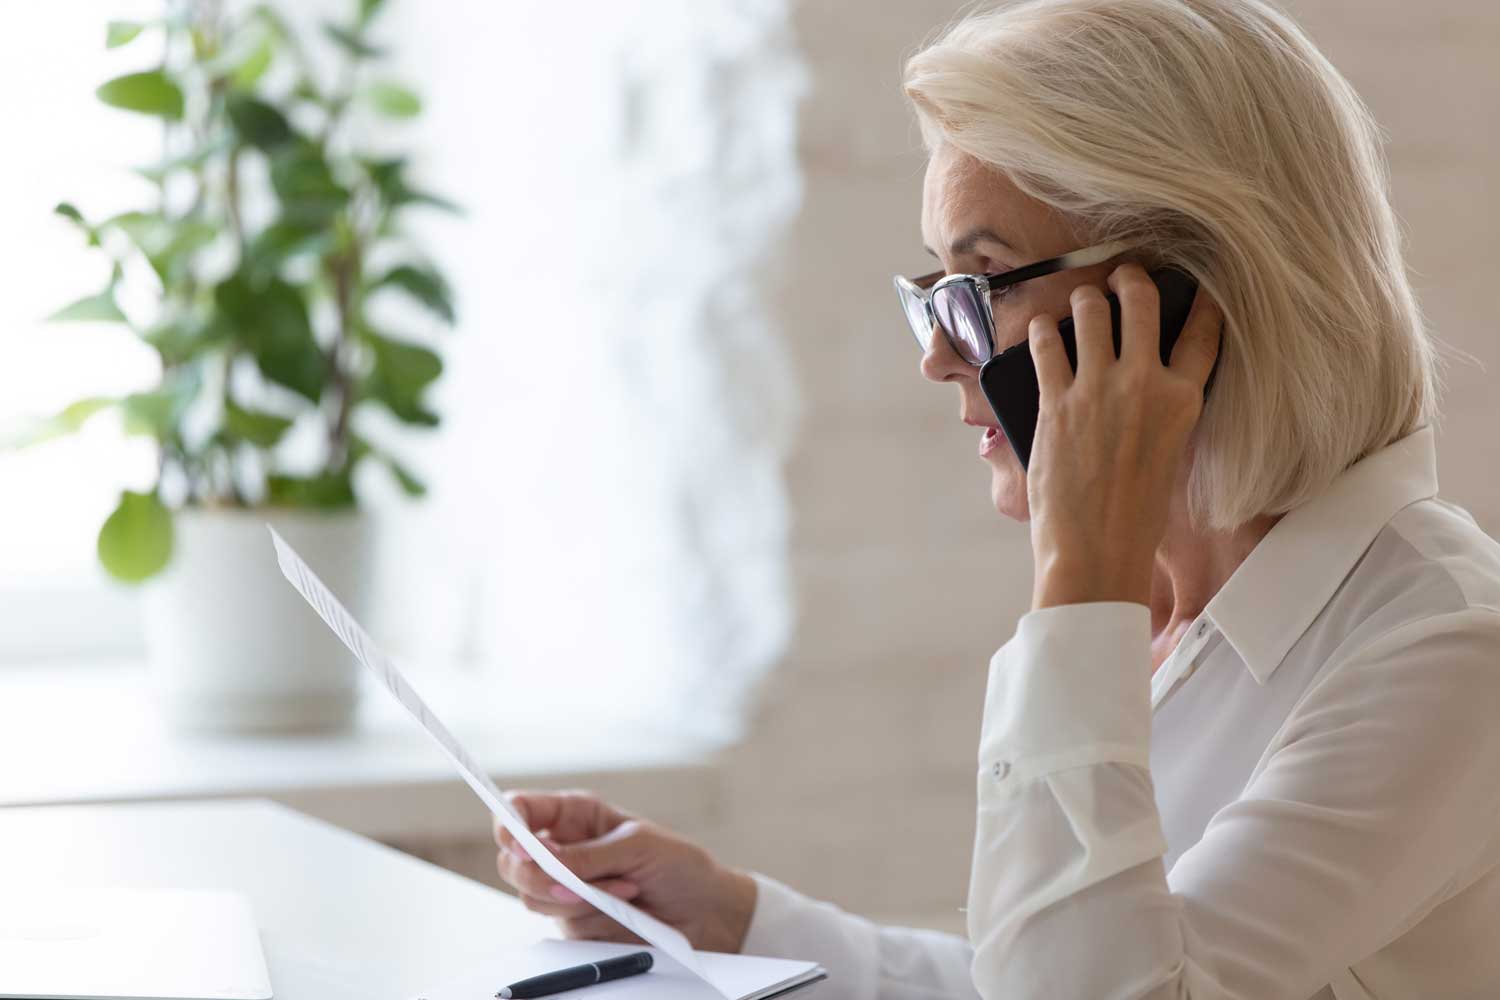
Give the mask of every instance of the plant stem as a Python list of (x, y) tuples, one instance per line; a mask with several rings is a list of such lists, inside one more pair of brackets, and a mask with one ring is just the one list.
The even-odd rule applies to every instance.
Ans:
[(351, 227), (349, 249), (331, 262), (331, 277), (333, 281), (338, 325), (334, 341), (328, 353), (328, 362), (333, 383), (338, 396), (334, 419), (330, 429), (327, 468), (329, 472), (339, 469), (347, 461), (349, 424), (353, 402), (353, 387), (345, 355), (353, 335), (354, 311), (354, 286), (359, 270), (359, 242)]
[[(329, 274), (333, 284), (337, 323), (335, 338), (328, 352), (328, 363), (333, 384), (338, 397), (333, 421), (330, 429), (326, 470), (331, 473), (344, 467), (349, 457), (349, 426), (354, 398), (354, 389), (348, 368), (347, 353), (353, 339), (358, 304), (355, 300), (362, 271), (362, 247), (353, 197), (347, 207), (347, 248), (329, 260)], [(358, 59), (351, 54), (346, 56), (337, 95), (333, 99), (323, 135), (324, 148), (330, 145), (351, 101), (356, 74)]]
[[(234, 503), (240, 507), (249, 507), (250, 503), (239, 482), (232, 442), (225, 441), (221, 446), (225, 456), (227, 485)], [(235, 357), (233, 350), (225, 350), (222, 377), (222, 395), (223, 405), (226, 411), (232, 402), (231, 387), (231, 379)]]
[(232, 231), (243, 263), (246, 245), (240, 205), (239, 160), (240, 149), (236, 142), (228, 155), (226, 177), (226, 188), (227, 210)]

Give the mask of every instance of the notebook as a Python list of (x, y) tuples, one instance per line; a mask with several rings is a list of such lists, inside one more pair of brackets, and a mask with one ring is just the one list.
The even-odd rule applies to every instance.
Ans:
[[(652, 951), (657, 960), (652, 969), (642, 974), (556, 995), (562, 1000), (723, 1000), (713, 987), (653, 949), (640, 946), (581, 941), (544, 940), (524, 949), (505, 953), (468, 971), (435, 990), (423, 992), (413, 1000), (491, 1000), (499, 989), (519, 980), (555, 970), (641, 951)], [(817, 963), (697, 951), (701, 967), (731, 1000), (765, 1000), (784, 996), (826, 978), (826, 973)]]

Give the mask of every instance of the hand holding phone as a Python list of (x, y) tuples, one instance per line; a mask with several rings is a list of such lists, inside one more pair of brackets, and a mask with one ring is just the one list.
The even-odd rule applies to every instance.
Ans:
[[(1022, 341), (991, 358), (980, 370), (980, 386), (995, 413), (1007, 440), (1024, 468), (1028, 466), (1039, 412), (1039, 387), (1028, 341)], [(1160, 292), (1160, 330), (1162, 363), (1169, 363), (1172, 350), (1185, 324), (1197, 291), (1197, 284), (1188, 274), (1174, 268), (1161, 268), (1148, 273)], [(1070, 315), (1059, 322), (1058, 328), (1071, 368), (1077, 372), (1076, 340), (1073, 320)], [(1109, 293), (1106, 297), (1111, 310), (1114, 350), (1118, 358), (1121, 345), (1121, 307), (1117, 296)]]

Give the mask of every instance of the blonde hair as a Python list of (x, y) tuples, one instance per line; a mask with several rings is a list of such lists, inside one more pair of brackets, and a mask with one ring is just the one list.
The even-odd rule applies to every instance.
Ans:
[(1407, 278), (1378, 128), (1352, 87), (1287, 16), (1260, 0), (1030, 0), (963, 19), (907, 63), (905, 85), (930, 150), (944, 142), (1004, 172), (1023, 192), (1061, 211), (1090, 242), (1129, 239), (1152, 264), (1173, 264), (1192, 274), (1223, 308), (1226, 324), (1218, 371), (1194, 440), (1188, 502), (1196, 522), (1225, 531), (1257, 515), (1287, 511), (1321, 491), (1346, 467), (1433, 419), (1435, 412), (1434, 352)]

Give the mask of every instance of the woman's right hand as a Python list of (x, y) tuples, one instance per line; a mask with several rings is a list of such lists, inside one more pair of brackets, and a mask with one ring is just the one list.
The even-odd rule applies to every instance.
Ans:
[[(669, 831), (624, 813), (586, 792), (513, 792), (508, 795), (511, 805), (533, 831), (572, 872), (598, 888), (627, 901), (685, 934), (695, 949), (739, 953), (755, 909), (757, 890), (752, 877), (719, 864), (706, 850)], [(496, 820), (495, 837), (500, 848), (497, 865), (501, 878), (515, 889), (527, 909), (557, 918), (566, 937), (625, 942), (640, 940), (546, 875)]]

